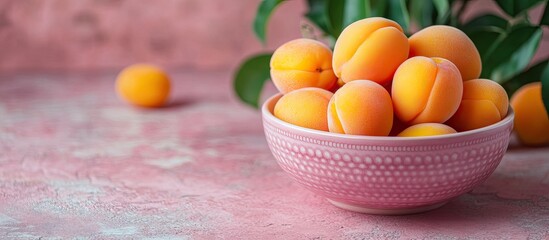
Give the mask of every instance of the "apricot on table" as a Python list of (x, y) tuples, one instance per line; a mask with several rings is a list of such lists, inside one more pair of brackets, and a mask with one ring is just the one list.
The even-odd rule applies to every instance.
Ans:
[(379, 17), (373, 17), (357, 21), (346, 27), (338, 38), (335, 45), (333, 60), (333, 67), (335, 75), (347, 83), (354, 80), (368, 79), (383, 85), (391, 81), (392, 77), (398, 66), (408, 58), (409, 50), (409, 45), (408, 40), (400, 26), (395, 22), (391, 20)]
[(276, 104), (274, 110), (274, 116), (286, 122), (299, 126), (307, 128), (325, 131), (328, 131), (327, 109), (329, 101), (333, 94), (326, 90), (318, 88), (303, 88), (301, 89), (295, 90), (288, 93), (281, 97)]
[(159, 107), (163, 105), (167, 102), (170, 92), (170, 80), (168, 75), (160, 68), (149, 64), (134, 64), (123, 69), (117, 77), (116, 84), (116, 90), (119, 97), (124, 100), (132, 104), (143, 107)]
[(270, 72), (271, 78), (274, 84), (281, 93), (285, 94), (291, 91), (307, 87), (316, 87), (328, 90), (334, 85), (337, 79), (332, 70), (332, 52), (327, 46), (320, 42), (315, 40), (302, 38), (290, 41), (277, 48), (270, 59)]
[(462, 78), (464, 81), (477, 78), (480, 76), (482, 69), (482, 65), (480, 55), (477, 49), (472, 41), (465, 33), (458, 29), (450, 26), (438, 25), (425, 28), (412, 35), (409, 39), (410, 49), (410, 57), (416, 56), (437, 57), (445, 58), (455, 64), (459, 70)]
[(382, 86), (372, 81), (364, 80), (356, 80), (345, 84), (337, 91), (329, 102), (328, 111), (328, 124), (330, 132), (341, 133), (356, 135), (387, 136), (391, 130), (393, 122), (393, 109), (390, 95)]
[(429, 136), (442, 135), (447, 134), (456, 133), (456, 130), (444, 124), (436, 123), (423, 123), (419, 124), (413, 125), (407, 128), (398, 134), (397, 136), (402, 137), (412, 137)]
[(514, 93), (511, 99), (511, 105), (515, 112), (514, 125), (514, 129), (519, 139), (523, 144), (531, 146), (540, 146), (549, 144), (549, 116), (542, 101), (541, 90), (541, 82), (535, 82), (523, 86)]
[(459, 131), (465, 131), (484, 127), (498, 122), (506, 116), (508, 111), (509, 102), (507, 94), (504, 88), (496, 82), (485, 79), (472, 79), (474, 80), (465, 81), (463, 85), (463, 97), (460, 106), (454, 115), (447, 123), (449, 125)]
[(463, 87), (463, 83), (458, 68), (451, 62), (442, 58), (431, 58), (418, 56), (406, 60), (397, 70), (394, 77), (392, 85), (392, 98), (396, 116), (404, 123), (410, 125), (421, 123), (443, 123), (449, 119), (457, 110), (462, 99)]

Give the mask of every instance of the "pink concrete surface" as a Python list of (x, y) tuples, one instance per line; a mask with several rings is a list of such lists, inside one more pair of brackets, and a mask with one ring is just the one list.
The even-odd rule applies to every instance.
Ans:
[(0, 239), (77, 238), (106, 239), (211, 239), (215, 237), (231, 239), (549, 239), (549, 148), (524, 148), (512, 143), (496, 171), (485, 183), (438, 209), (422, 214), (402, 216), (374, 216), (344, 211), (329, 204), (323, 197), (313, 194), (293, 181), (280, 169), (268, 148), (262, 128), (260, 113), (234, 101), (228, 84), (229, 72), (205, 72), (174, 73), (174, 99), (170, 107), (154, 110), (132, 108), (117, 99), (113, 90), (115, 73), (86, 75), (79, 74), (47, 75), (40, 74), (0, 75), (0, 207)]

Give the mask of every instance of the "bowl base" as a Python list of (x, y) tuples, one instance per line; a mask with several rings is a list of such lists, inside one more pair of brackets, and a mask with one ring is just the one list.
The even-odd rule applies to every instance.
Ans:
[(402, 215), (419, 213), (428, 211), (433, 210), (442, 206), (448, 202), (444, 202), (431, 205), (416, 207), (412, 208), (390, 209), (384, 209), (370, 208), (362, 206), (339, 202), (331, 199), (327, 199), (330, 203), (339, 208), (355, 212), (370, 214), (379, 215)]

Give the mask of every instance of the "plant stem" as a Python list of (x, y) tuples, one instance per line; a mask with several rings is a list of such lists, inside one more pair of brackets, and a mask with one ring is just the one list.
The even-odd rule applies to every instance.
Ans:
[(306, 22), (302, 21), (301, 23), (300, 30), (302, 37), (311, 39), (318, 40), (318, 38), (315, 32), (315, 29), (311, 25)]

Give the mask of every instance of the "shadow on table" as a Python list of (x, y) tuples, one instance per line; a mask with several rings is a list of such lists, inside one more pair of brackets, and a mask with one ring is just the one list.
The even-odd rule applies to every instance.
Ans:
[(189, 106), (194, 104), (197, 103), (196, 99), (186, 98), (178, 98), (171, 100), (169, 103), (162, 107), (160, 108), (163, 109), (167, 109), (165, 110), (172, 109), (176, 109)]
[[(508, 151), (544, 151), (542, 150), (548, 151), (549, 149), (549, 145), (541, 146), (526, 146), (522, 144), (521, 144), (516, 135), (517, 134), (512, 134), (511, 137), (508, 147)], [(547, 157), (549, 161), (549, 154)]]
[(406, 216), (406, 219), (429, 222), (436, 221), (441, 221), (454, 224), (455, 223), (475, 221), (509, 221), (515, 217), (533, 212), (549, 214), (549, 187), (543, 183), (544, 174), (542, 169), (539, 173), (523, 174), (519, 171), (497, 171), (481, 185), (470, 192), (452, 200), (442, 207), (429, 212)]
[(549, 204), (541, 205), (536, 204), (529, 200), (516, 200), (500, 198), (494, 194), (465, 194), (451, 201), (445, 205), (437, 209), (423, 213), (398, 216), (381, 216), (356, 213), (350, 213), (356, 224), (351, 232), (354, 238), (361, 239), (385, 239), (397, 236), (404, 238), (410, 238), (414, 235), (418, 239), (503, 239), (507, 237), (511, 239), (524, 238), (529, 235), (541, 239), (545, 236), (549, 217)]
[(422, 213), (399, 216), (376, 216), (361, 214), (360, 218), (364, 218), (364, 220), (370, 220), (375, 217), (384, 222), (389, 222), (397, 226), (415, 229), (422, 231), (430, 231), (448, 228), (460, 228), (464, 227), (479, 228), (488, 224), (508, 223), (514, 221), (521, 216), (530, 216), (532, 219), (537, 217), (528, 213), (534, 212), (543, 212), (543, 208), (547, 214), (549, 209), (538, 206), (527, 200), (516, 200), (499, 198), (493, 194), (483, 194), (479, 195), (471, 194), (467, 194), (453, 200), (441, 207), (437, 209)]
[[(379, 216), (397, 223), (404, 223), (418, 227), (431, 225), (442, 226), (446, 225), (451, 226), (477, 224), (483, 225), (487, 223), (508, 222), (523, 218), (533, 220), (543, 218), (549, 216), (549, 185), (543, 181), (548, 172), (545, 164), (542, 168), (538, 166), (535, 170), (529, 170), (527, 174), (521, 170), (506, 166), (502, 169), (498, 169), (494, 174), (481, 185), (477, 187), (472, 191), (456, 198), (441, 207), (437, 209), (422, 213), (402, 216)], [(363, 215), (366, 219), (372, 215)]]
[[(534, 177), (522, 176), (520, 180), (515, 179), (511, 176), (503, 174), (495, 174), (487, 182), (488, 186), (478, 188), (471, 192), (454, 199), (437, 209), (422, 213), (400, 216), (376, 216), (399, 225), (428, 230), (431, 226), (445, 228), (468, 226), (472, 228), (481, 228), (490, 224), (502, 223), (507, 224), (518, 221), (532, 221), (534, 225), (543, 224), (539, 219), (549, 216), (549, 198), (547, 198), (549, 188)], [(364, 218), (371, 218), (371, 215), (363, 215)], [(513, 182), (518, 182), (518, 184), (513, 184)]]

